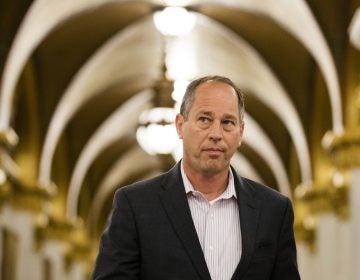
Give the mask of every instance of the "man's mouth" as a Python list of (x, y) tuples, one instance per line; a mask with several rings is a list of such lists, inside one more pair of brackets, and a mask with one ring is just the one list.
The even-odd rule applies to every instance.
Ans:
[(219, 155), (223, 153), (224, 151), (224, 149), (218, 148), (205, 148), (204, 150), (207, 154), (217, 156), (215, 155)]

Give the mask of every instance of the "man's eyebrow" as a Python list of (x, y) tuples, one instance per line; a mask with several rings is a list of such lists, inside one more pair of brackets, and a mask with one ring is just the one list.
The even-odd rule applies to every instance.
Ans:
[[(237, 118), (237, 116), (232, 114), (225, 114), (221, 117), (224, 119), (232, 119), (236, 120)], [(198, 115), (204, 115), (212, 117), (214, 115), (213, 112), (209, 111), (202, 111), (198, 112)]]
[(201, 111), (197, 114), (202, 115), (212, 116), (214, 114), (209, 111)]
[(225, 114), (224, 117), (225, 118), (237, 119), (237, 116), (232, 114)]

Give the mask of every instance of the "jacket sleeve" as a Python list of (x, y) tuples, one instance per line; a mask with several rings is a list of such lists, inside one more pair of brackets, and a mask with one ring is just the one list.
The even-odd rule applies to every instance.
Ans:
[(298, 270), (297, 264), (296, 247), (294, 236), (293, 227), (294, 217), (291, 203), (288, 199), (285, 213), (283, 219), (281, 230), (279, 236), (278, 244), (276, 261), (272, 273), (271, 280), (281, 280), (285, 279), (290, 280), (300, 280), (300, 276)]
[(140, 256), (139, 245), (137, 235), (137, 230), (133, 212), (124, 190), (120, 189), (115, 195), (113, 205), (112, 214), (107, 227), (101, 238), (99, 250), (92, 278), (94, 280), (109, 280), (113, 279), (122, 280), (135, 280), (139, 279)]

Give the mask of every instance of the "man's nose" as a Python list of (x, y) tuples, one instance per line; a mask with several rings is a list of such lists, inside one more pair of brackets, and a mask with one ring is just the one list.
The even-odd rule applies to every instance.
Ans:
[(209, 128), (209, 139), (216, 142), (221, 140), (222, 138), (222, 127), (220, 121), (214, 121), (210, 127)]

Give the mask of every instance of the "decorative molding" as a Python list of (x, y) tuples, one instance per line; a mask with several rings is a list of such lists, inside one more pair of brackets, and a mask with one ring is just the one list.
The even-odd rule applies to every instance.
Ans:
[(82, 263), (85, 267), (85, 271), (88, 276), (87, 280), (91, 278), (91, 274), (93, 270), (93, 265), (95, 262), (98, 250), (98, 241), (89, 239), (87, 234), (84, 229), (81, 229), (79, 234), (74, 234), (68, 251), (67, 252), (65, 260), (66, 260), (66, 266), (69, 270), (74, 263)]
[(300, 219), (296, 219), (295, 223), (294, 224), (294, 228), (295, 236), (297, 241), (305, 243), (307, 247), (308, 247), (310, 252), (315, 253), (316, 251), (316, 228), (317, 226), (315, 217), (310, 215), (305, 216), (307, 217), (303, 217)]
[(314, 183), (311, 185), (300, 185), (295, 188), (295, 198), (294, 207), (296, 213), (294, 227), (296, 237), (298, 241), (303, 242), (308, 246), (311, 252), (316, 252), (316, 232), (317, 226), (316, 217), (322, 213), (332, 212), (339, 218), (344, 220), (349, 218), (349, 200), (348, 195), (349, 191), (349, 173), (345, 170), (339, 170), (335, 169), (331, 174), (328, 181), (322, 184), (318, 183)]
[(40, 212), (44, 211), (45, 204), (54, 194), (54, 192), (48, 190), (41, 186), (35, 181), (26, 180), (22, 178), (17, 178), (9, 177), (10, 192), (11, 192), (9, 199), (10, 202), (15, 208), (27, 210), (35, 212)]
[(83, 263), (86, 271), (90, 276), (92, 270), (92, 266), (95, 260), (97, 251), (97, 241), (90, 239), (87, 231), (81, 222), (72, 223), (68, 219), (50, 216), (43, 214), (39, 215), (35, 226), (36, 248), (40, 249), (45, 242), (49, 240), (56, 240), (60, 242), (64, 245), (64, 252), (66, 264), (66, 269), (69, 270), (74, 263)]
[(343, 219), (347, 219), (349, 215), (348, 203), (348, 199), (349, 177), (347, 172), (343, 170), (342, 171), (336, 170), (331, 173), (331, 179), (325, 184), (313, 184), (311, 187), (307, 185), (299, 185), (295, 190), (295, 196), (297, 200), (302, 202), (306, 204), (312, 216), (321, 213), (329, 212), (330, 211), (335, 213), (339, 218)]
[(295, 187), (294, 198), (294, 210), (295, 214), (294, 229), (296, 240), (299, 242), (303, 242), (309, 249), (309, 251), (314, 253), (316, 248), (316, 221), (315, 216), (311, 209), (311, 204), (307, 201), (303, 199), (304, 195), (312, 190), (313, 185), (307, 184), (307, 185), (303, 184)]
[(62, 241), (65, 243), (70, 243), (71, 236), (74, 229), (74, 225), (65, 219), (57, 218), (53, 216), (48, 216), (45, 214), (40, 214), (37, 219), (35, 227), (36, 229), (36, 242), (37, 248), (40, 248), (45, 241), (52, 239)]
[(324, 136), (322, 140), (322, 144), (324, 148), (329, 154), (335, 166), (344, 169), (344, 168), (359, 167), (360, 165), (360, 128), (356, 128), (348, 129), (341, 134), (337, 134), (332, 131), (328, 131)]
[(44, 210), (44, 204), (57, 193), (57, 189), (56, 185), (52, 183), (48, 186), (44, 186), (32, 178), (29, 178), (25, 176), (18, 165), (12, 160), (9, 150), (15, 143), (12, 139), (14, 137), (11, 132), (7, 134), (0, 131), (0, 171), (2, 175), (2, 179), (0, 181), (0, 201), (6, 201), (13, 205), (15, 208), (22, 209), (34, 212), (40, 212)]

